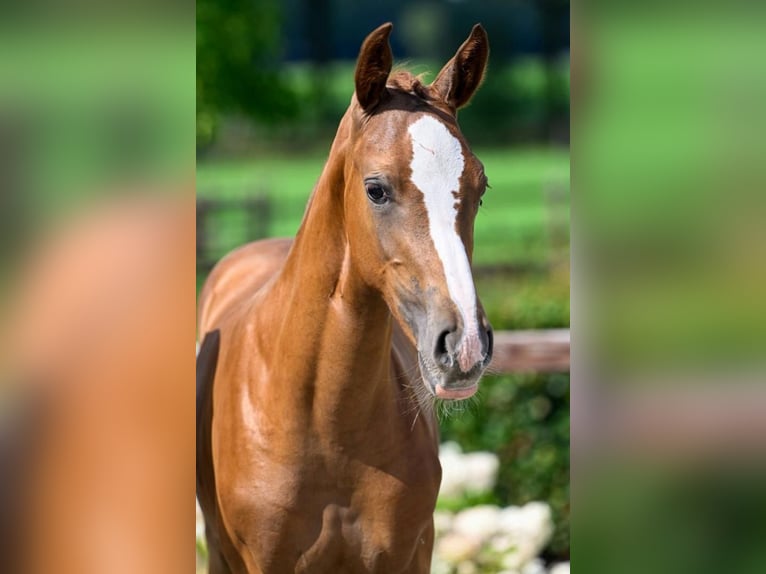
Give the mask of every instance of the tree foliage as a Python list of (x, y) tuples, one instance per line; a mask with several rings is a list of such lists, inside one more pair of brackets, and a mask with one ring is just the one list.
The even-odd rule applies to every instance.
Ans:
[(215, 128), (216, 118), (219, 113), (241, 113), (264, 123), (278, 122), (294, 115), (297, 109), (296, 98), (284, 83), (279, 73), (280, 57), (280, 5), (272, 0), (197, 0), (197, 141), (211, 138)]

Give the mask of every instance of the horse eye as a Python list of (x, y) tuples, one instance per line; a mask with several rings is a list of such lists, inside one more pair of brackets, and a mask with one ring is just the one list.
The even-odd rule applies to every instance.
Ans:
[(374, 203), (378, 205), (384, 204), (388, 201), (389, 197), (385, 190), (380, 184), (374, 183), (367, 183), (365, 187), (368, 198)]

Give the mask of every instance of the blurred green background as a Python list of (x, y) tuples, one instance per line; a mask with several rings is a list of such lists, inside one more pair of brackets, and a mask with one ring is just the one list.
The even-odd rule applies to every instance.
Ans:
[(578, 187), (575, 291), (580, 319), (573, 334), (583, 367), (576, 376), (578, 394), (572, 427), (576, 457), (574, 488), (578, 509), (575, 524), (578, 569), (591, 573), (766, 572), (764, 545), (764, 400), (766, 325), (764, 247), (766, 243), (766, 170), (762, 139), (765, 126), (766, 68), (764, 64), (766, 5), (739, 3), (611, 3), (575, 17), (576, 38), (573, 42), (573, 143)]
[[(569, 327), (569, 3), (556, 0), (508, 2), (394, 1), (390, 2), (199, 0), (197, 4), (197, 114), (198, 288), (212, 264), (234, 246), (259, 237), (295, 235), (308, 198), (322, 168), (339, 121), (353, 94), (354, 59), (366, 34), (385, 21), (395, 23), (391, 39), (395, 61), (430, 80), (464, 40), (475, 22), (481, 22), (488, 31), (492, 51), (484, 85), (459, 118), (465, 136), (484, 165), (491, 185), (476, 221), (475, 274), (479, 293), (496, 330)], [(544, 558), (553, 561), (569, 558), (569, 374), (490, 376), (483, 381), (478, 400), (441, 419), (442, 440), (455, 439), (466, 451), (488, 450), (500, 455), (501, 465), (498, 483), (489, 502), (507, 506), (541, 499), (552, 506), (556, 530)]]

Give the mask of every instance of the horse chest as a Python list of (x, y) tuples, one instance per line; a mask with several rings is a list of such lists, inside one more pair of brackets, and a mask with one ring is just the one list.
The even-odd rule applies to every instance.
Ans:
[(433, 537), (432, 515), (440, 477), (438, 458), (421, 457), (416, 461), (402, 461), (388, 468), (377, 468), (359, 460), (313, 461), (307, 459), (291, 468), (261, 466), (261, 476), (252, 481), (246, 495), (228, 508), (230, 516), (239, 516), (236, 537), (247, 542), (262, 572), (315, 572), (382, 573), (427, 572)]

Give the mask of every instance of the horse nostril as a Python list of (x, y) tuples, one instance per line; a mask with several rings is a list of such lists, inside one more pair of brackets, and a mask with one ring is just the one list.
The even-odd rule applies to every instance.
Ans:
[(491, 327), (488, 327), (486, 331), (486, 346), (485, 361), (488, 363), (491, 359), (493, 354), (493, 350), (494, 340), (493, 331)]
[(435, 353), (435, 359), (443, 365), (449, 367), (452, 363), (452, 358), (447, 347), (447, 339), (450, 334), (450, 330), (444, 330), (439, 335), (436, 342)]

